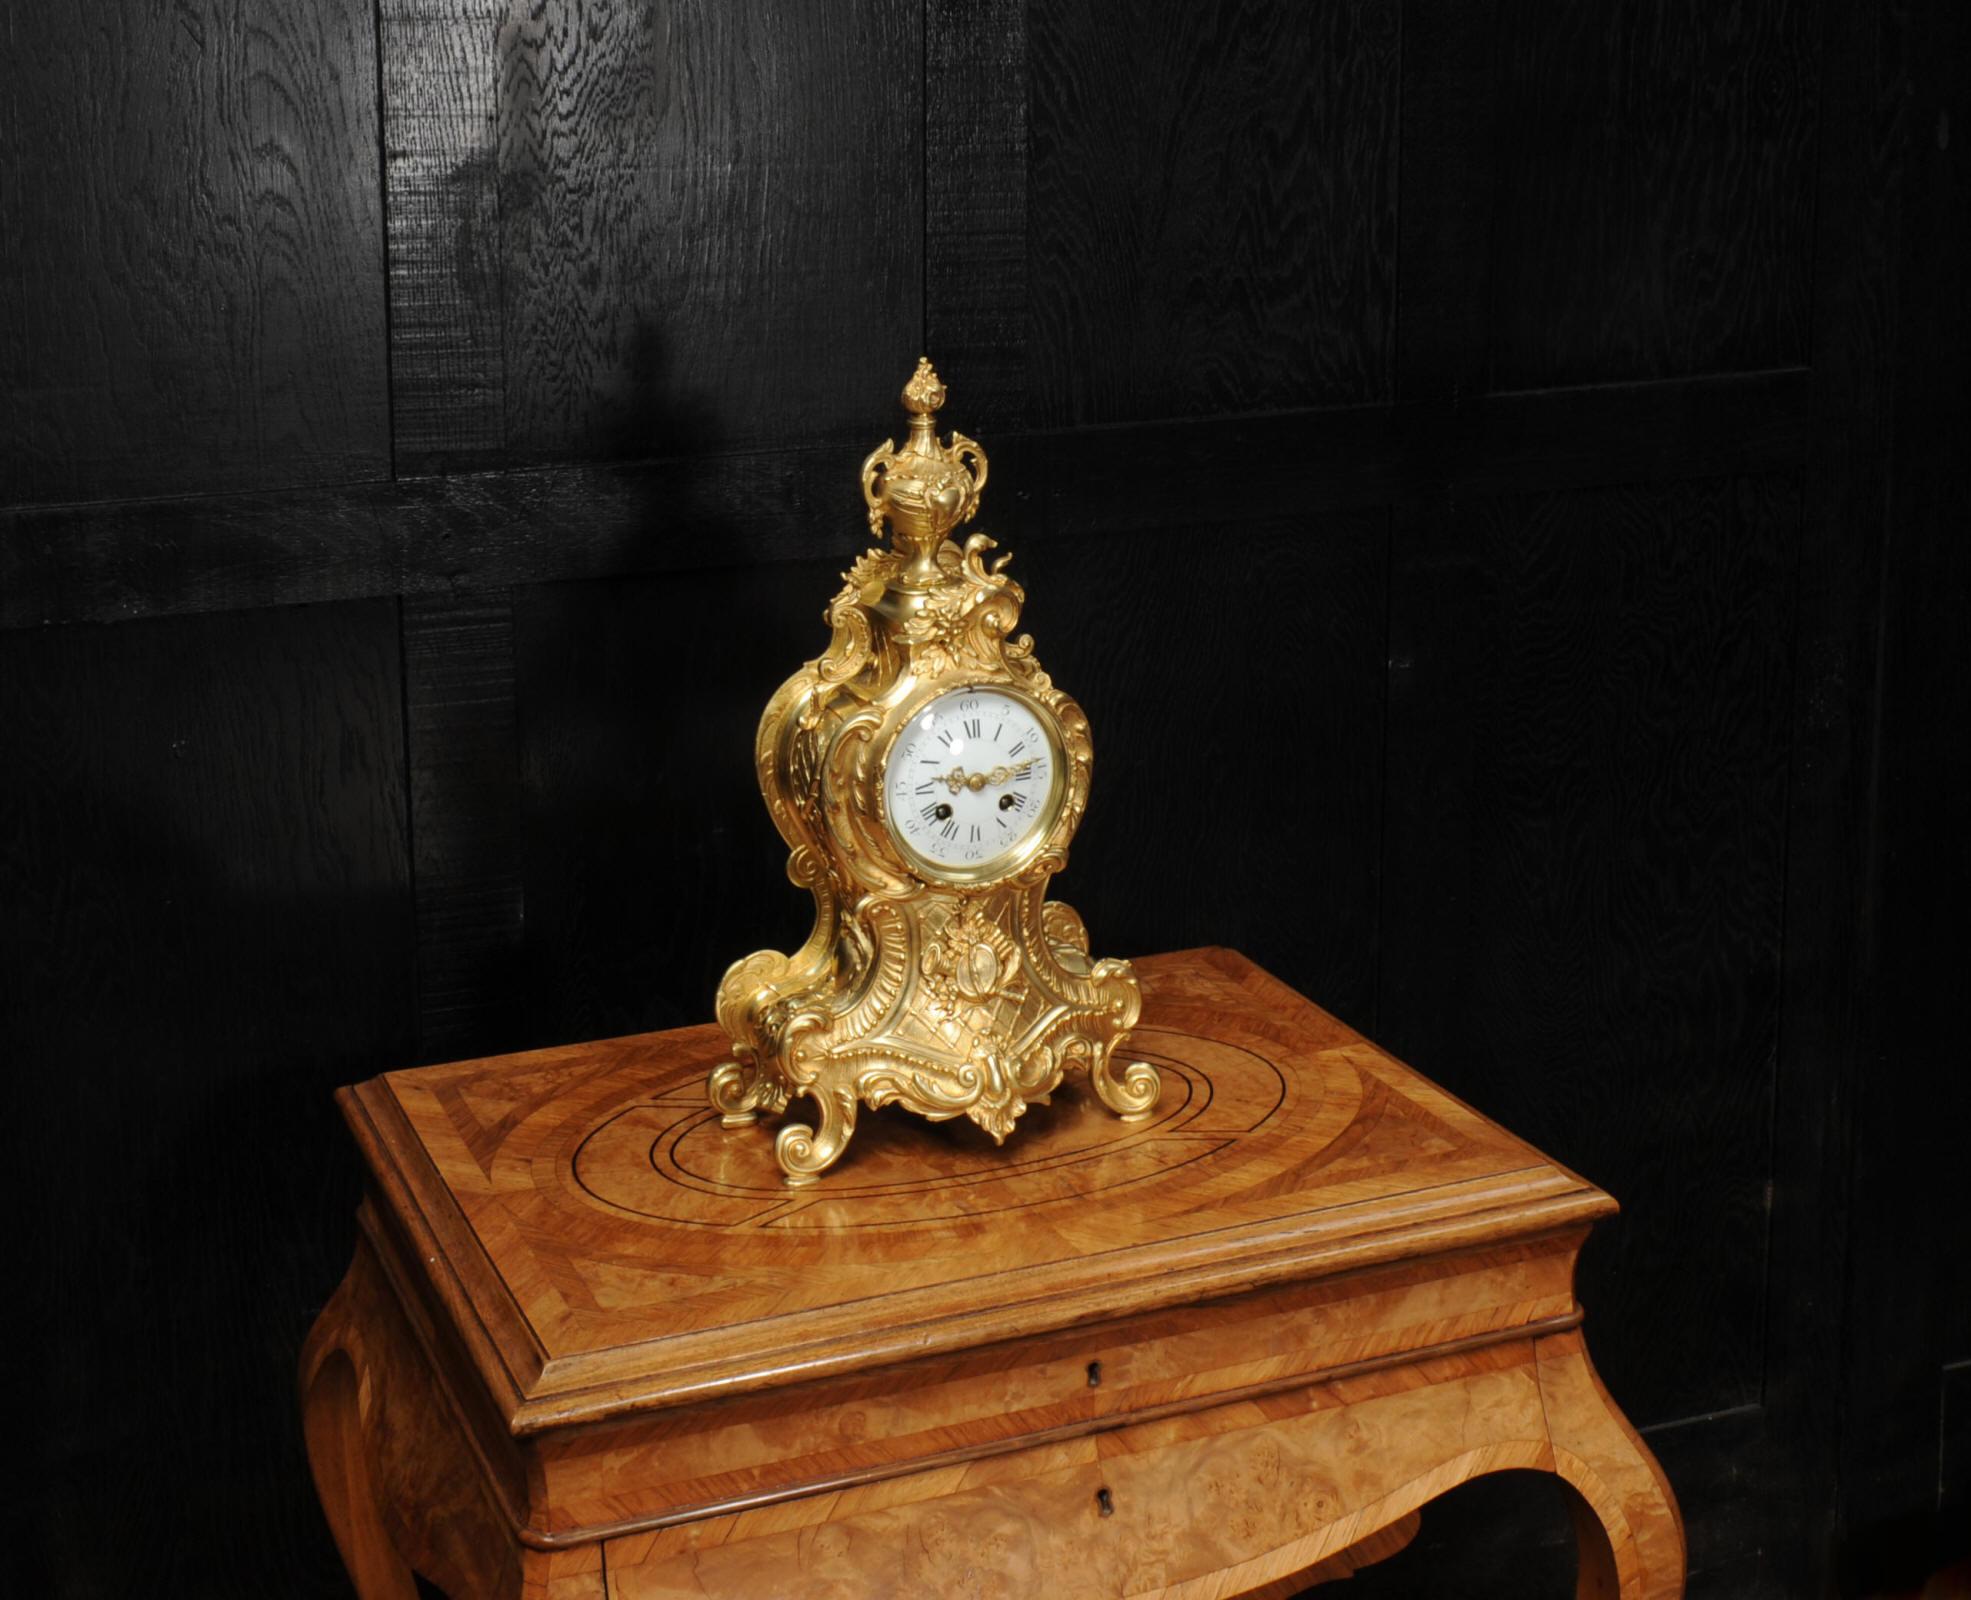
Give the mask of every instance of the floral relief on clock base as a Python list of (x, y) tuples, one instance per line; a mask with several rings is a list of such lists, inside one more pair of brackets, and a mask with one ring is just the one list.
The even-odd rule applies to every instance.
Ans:
[[(1085, 1069), (1102, 1104), (1127, 1121), (1152, 1111), (1162, 1090), (1156, 1070), (1145, 1062), (1116, 1063), (1115, 1048), (1140, 1013), (1140, 991), (1126, 961), (1089, 959), (1084, 926), (1069, 906), (1043, 900), (1045, 871), (1025, 881), (973, 896), (944, 898), (909, 915), (895, 902), (869, 908), (874, 953), (854, 1004), (835, 1011), (828, 1002), (842, 991), (828, 984), (808, 1004), (775, 1004), (762, 1019), (783, 1029), (713, 1071), (709, 1096), (728, 1126), (741, 1126), (804, 1095), (818, 1108), (815, 1123), (784, 1123), (775, 1139), (775, 1153), (790, 1185), (811, 1182), (841, 1157), (854, 1131), (859, 1107), (900, 1103), (933, 1121), (965, 1116), (1002, 1142), (1029, 1105), (1044, 1104), (1070, 1071)], [(781, 1069), (761, 1070), (762, 1056)]]

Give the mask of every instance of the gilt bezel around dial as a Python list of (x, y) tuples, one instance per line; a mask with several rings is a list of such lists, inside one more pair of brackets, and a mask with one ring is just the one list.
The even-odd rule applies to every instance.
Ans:
[[(926, 882), (942, 886), (971, 888), (997, 882), (1017, 874), (1043, 852), (1056, 830), (1071, 781), (1061, 731), (1055, 714), (1034, 696), (1008, 683), (984, 681), (954, 685), (933, 685), (914, 693), (905, 703), (883, 748), (878, 768), (878, 805), (886, 834), (911, 873)], [(1046, 743), (1050, 781), (1037, 818), (1014, 845), (976, 863), (954, 864), (931, 859), (914, 847), (890, 809), (891, 762), (907, 729), (931, 707), (946, 699), (956, 700), (969, 694), (1002, 696), (1028, 711)]]

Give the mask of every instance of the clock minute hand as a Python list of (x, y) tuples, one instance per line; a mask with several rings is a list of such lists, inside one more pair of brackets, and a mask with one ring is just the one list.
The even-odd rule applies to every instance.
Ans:
[(966, 773), (962, 766), (955, 766), (947, 773), (941, 775), (940, 780), (946, 784), (954, 795), (967, 788), (977, 791), (991, 785), (1002, 784), (1028, 771), (1034, 762), (1030, 759), (1013, 767), (997, 766), (986, 772)]

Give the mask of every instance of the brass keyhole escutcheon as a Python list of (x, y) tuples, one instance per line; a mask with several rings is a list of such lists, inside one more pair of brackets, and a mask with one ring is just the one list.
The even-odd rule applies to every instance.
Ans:
[(1113, 1515), (1114, 1508), (1112, 1495), (1110, 1489), (1105, 1486), (1098, 1489), (1096, 1496), (1100, 1515), (1106, 1517)]
[(1087, 1384), (1090, 1388), (1099, 1387), (1102, 1380), (1102, 1368), (1100, 1360), (1089, 1362), (1086, 1369), (1087, 1379)]

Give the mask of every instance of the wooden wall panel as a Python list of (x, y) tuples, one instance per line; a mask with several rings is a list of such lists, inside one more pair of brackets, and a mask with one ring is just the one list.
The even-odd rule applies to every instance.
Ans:
[(969, 431), (977, 437), (1023, 423), (1028, 411), (1028, 117), (1026, 0), (927, 0), (924, 85), (924, 348), (962, 401)]
[(405, 596), (401, 602), (407, 768), (417, 935), (417, 1059), (429, 1063), (497, 1053), (518, 1047), (522, 1018), (515, 984), (525, 912), (521, 865), (513, 604), (510, 590), (455, 596)]
[(1454, 405), (1484, 392), (1486, 275), (1499, 95), (1492, 66), (1498, 30), (1498, 0), (1404, 0), (1400, 76), (1398, 295), (1395, 398), (1409, 404)]
[(1796, 580), (1794, 704), (1787, 800), (1787, 876), (1781, 1024), (1783, 1068), (1775, 1097), (1765, 1390), (1774, 1448), (1769, 1480), (1775, 1503), (1822, 1508), (1802, 1536), (1771, 1540), (1766, 1550), (1787, 1595), (1831, 1592), (1840, 1544), (1842, 1448), (1858, 1438), (1841, 1375), (1851, 1369), (1844, 1273), (1854, 1243), (1852, 1118), (1872, 1082), (1864, 1064), (1874, 898), (1875, 719), (1881, 699), (1877, 666), (1889, 482), (1882, 389), (1897, 318), (1892, 293), (1904, 141), (1886, 110), (1904, 101), (1902, 57), (1887, 7), (1870, 0), (1824, 0), (1811, 375), (1816, 410), (1840, 419), (1801, 475), (1805, 511)]
[(389, 338), (393, 463), (400, 475), (500, 465), (505, 445), (505, 365), (502, 344), (502, 259), (497, 154), (498, 40), (508, 0), (378, 0), (377, 13), (388, 238)]
[(127, 494), (316, 483), (384, 474), (389, 464), (373, 37), (369, 0), (328, 0), (269, 7), (232, 0), (189, 0), (166, 8), (107, 0), (67, 0), (64, 4), (9, 7), (5, 138), (0, 150), (0, 439), (0, 502), (102, 499)]
[(410, 1041), (413, 973), (395, 604), (386, 601), (0, 636), (0, 950), (0, 1006), (10, 1089), (8, 1176), (33, 1218), (17, 1232), (15, 1326), (31, 1373), (14, 1418), (35, 1473), (18, 1514), (52, 1572), (25, 1593), (229, 1596), (303, 1592), (334, 1560), (313, 1501), (292, 1396), (294, 1349), (348, 1259), (354, 1184), (331, 1090), (406, 1054)]
[[(439, 596), (523, 585), (804, 558), (855, 504), (854, 467), (900, 416), (892, 387), (869, 400), (862, 439), (833, 446), (405, 479), (315, 490), (0, 509), (0, 629), (405, 594)], [(1003, 507), (1069, 534), (1214, 524), (1232, 509), (1257, 518), (1424, 505), (1439, 499), (1684, 475), (1787, 471), (1839, 444), (1841, 426), (1815, 413), (1816, 375), (1795, 371), (1746, 377), (1481, 396), (1449, 413), (1435, 406), (1360, 407), (1017, 434), (979, 425), (972, 417), (972, 388), (953, 379), (948, 422), (989, 441), (997, 479), (984, 523), (995, 530)], [(1010, 465), (1017, 450), (1031, 459), (1019, 474)]]
[(1381, 1031), (1391, 1048), (1623, 1200), (1626, 1214), (1591, 1245), (1582, 1280), (1604, 1376), (1640, 1424), (1756, 1401), (1762, 1384), (1763, 1278), (1777, 1008), (1789, 701), (1790, 577), (1801, 506), (1792, 478), (1714, 480), (1488, 500), (1404, 518), (1393, 557)]
[(1821, 19), (1812, 0), (1751, 0), (1731, 6), (1708, 0), (1624, 0), (1584, 7), (1565, 0), (1499, 0), (1492, 70), (1494, 159), (1490, 245), (1490, 381), (1499, 390), (1804, 365), (1809, 361)]
[(1082, 703), (1092, 723), (1096, 762), (1090, 804), (1058, 892), (1085, 915), (1097, 952), (1128, 956), (1211, 943), (1235, 946), (1353, 1024), (1372, 1025), (1376, 963), (1387, 515), (1370, 511), (1112, 535), (1016, 540), (1014, 570), (1033, 590), (1021, 627), (1032, 629), (1043, 665)]
[(507, 451), (517, 461), (683, 454), (784, 443), (864, 440), (872, 396), (893, 394), (913, 365), (922, 331), (921, 0), (868, 0), (808, 9), (755, 0), (646, 0), (624, 5), (544, 0), (509, 12), (498, 37), (498, 155)]
[(1356, 0), (1317, 7), (1286, 0), (1178, 7), (1132, 0), (1103, 6), (1035, 6), (1030, 13), (1030, 360), (1036, 419), (1068, 425), (1382, 400), (1390, 394), (1395, 278), (1398, 10), (1395, 0)]
[[(1847, 1220), (1858, 1243), (1847, 1258), (1841, 1407), (1845, 1419), (1840, 1462), (1843, 1539), (1851, 1573), (1883, 1588), (1915, 1589), (1942, 1562), (1971, 1559), (1971, 1517), (1937, 1521), (1940, 1470), (1948, 1477), (1950, 1383), (1939, 1372), (1971, 1353), (1971, 1191), (1964, 1166), (1971, 1129), (1971, 1081), (1961, 1040), (1971, 858), (1965, 799), (1971, 767), (1963, 729), (1971, 725), (1971, 549), (1965, 537), (1971, 489), (1964, 365), (1971, 350), (1971, 162), (1955, 130), (1971, 124), (1971, 11), (1959, 6), (1893, 11), (1885, 24), (1903, 32), (1908, 62), (1899, 111), (1905, 123), (1894, 358), (1885, 378), (1893, 395), (1879, 606), (1879, 682), (1868, 872), (1872, 915), (1865, 926), (1866, 1040), (1845, 1125), (1850, 1140)], [(1933, 1244), (1925, 1250), (1910, 1236), (1913, 1217)]]
[[(1386, 518), (1378, 512), (1236, 530), (1247, 559), (1228, 567), (1214, 558), (1229, 533), (1185, 528), (1134, 539), (1020, 537), (1017, 517), (993, 521), (1034, 595), (1023, 621), (1050, 673), (1081, 700), (1096, 730), (1096, 774), (1090, 809), (1060, 885), (1102, 951), (1123, 956), (1210, 942), (1238, 946), (1346, 1017), (1366, 1023), (1374, 998)], [(847, 540), (837, 561), (525, 591), (518, 602), (530, 1037), (541, 1043), (701, 1021), (725, 965), (761, 946), (791, 949), (807, 931), (808, 899), (784, 881), (784, 853), (758, 795), (750, 747), (758, 712), (780, 680), (827, 643), (819, 617), (855, 547)], [(1263, 711), (1235, 675), (1198, 668), (1232, 651), (1262, 683)], [(1170, 648), (1173, 633), (1192, 638), (1197, 648)], [(1195, 853), (1174, 841), (1210, 840)]]
[(543, 586), (516, 596), (515, 619), (526, 919), (521, 990), (530, 1042), (545, 1044), (704, 1021), (724, 968), (757, 948), (796, 948), (811, 925), (811, 901), (784, 877), (786, 849), (768, 818), (753, 769), (753, 739), (761, 709), (780, 682), (829, 640), (821, 614), (857, 548), (853, 518), (844, 516), (840, 557), (767, 568), (710, 570), (653, 580)]

